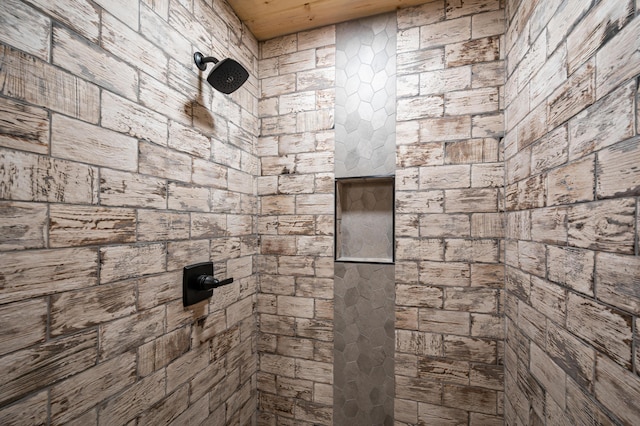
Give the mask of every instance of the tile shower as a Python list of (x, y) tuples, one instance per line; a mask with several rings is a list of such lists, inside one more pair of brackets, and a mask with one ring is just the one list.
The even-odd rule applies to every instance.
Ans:
[[(356, 419), (393, 419), (396, 425), (459, 423), (473, 425), (639, 423), (638, 297), (640, 210), (640, 122), (637, 42), (640, 38), (640, 0), (512, 0), (435, 0), (396, 12), (391, 34), (368, 19), (316, 29), (257, 43), (223, 0), (117, 2), (100, 0), (0, 1), (0, 41), (0, 367), (6, 374), (0, 388), (0, 423), (42, 424), (249, 424), (270, 425), (357, 424)], [(335, 262), (335, 179), (394, 175), (394, 264)], [(245, 63), (251, 74), (248, 84), (229, 98), (198, 88), (199, 75), (192, 63), (193, 48), (219, 50)], [(182, 265), (212, 259), (221, 277), (231, 270), (237, 281), (207, 304), (185, 311), (176, 288)], [(347, 222), (360, 203), (370, 212), (376, 205), (368, 195), (344, 204)], [(372, 34), (344, 44), (345, 57), (337, 53), (345, 30)], [(394, 40), (383, 65), (379, 32)], [(357, 78), (347, 84), (354, 71), (336, 72), (357, 56)], [(351, 149), (339, 141), (371, 138), (380, 137)], [(355, 254), (389, 258), (388, 246), (379, 252)], [(383, 70), (392, 90), (373, 77)], [(355, 317), (362, 314), (375, 319), (362, 325)], [(369, 70), (359, 66), (374, 58)]]

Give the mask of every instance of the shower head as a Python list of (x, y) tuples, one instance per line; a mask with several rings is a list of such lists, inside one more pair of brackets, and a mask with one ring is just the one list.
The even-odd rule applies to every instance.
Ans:
[(229, 94), (237, 90), (248, 79), (249, 74), (245, 68), (238, 62), (229, 58), (224, 59), (221, 61), (213, 57), (205, 57), (199, 52), (194, 53), (194, 61), (196, 65), (200, 70), (205, 71), (207, 63), (212, 62), (215, 64), (207, 78), (208, 83), (217, 90), (225, 94)]

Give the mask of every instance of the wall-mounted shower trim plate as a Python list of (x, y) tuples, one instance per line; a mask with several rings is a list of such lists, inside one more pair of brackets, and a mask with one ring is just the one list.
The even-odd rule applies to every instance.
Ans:
[(235, 279), (231, 278), (220, 280), (214, 277), (213, 270), (213, 262), (204, 262), (198, 264), (190, 265), (184, 267), (183, 276), (183, 305), (188, 306), (207, 299), (213, 295), (213, 289), (232, 283)]
[(198, 290), (195, 284), (198, 277), (202, 275), (206, 275), (213, 276), (214, 270), (212, 261), (186, 266), (183, 268), (183, 305), (186, 306), (192, 305), (206, 299), (210, 298), (213, 294), (213, 290)]

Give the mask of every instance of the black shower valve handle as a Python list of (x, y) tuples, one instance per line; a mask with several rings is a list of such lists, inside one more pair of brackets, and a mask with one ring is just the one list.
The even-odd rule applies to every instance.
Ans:
[(234, 279), (232, 278), (228, 278), (223, 280), (219, 280), (210, 275), (203, 275), (198, 276), (195, 281), (195, 285), (198, 290), (202, 291), (211, 290), (218, 287), (232, 283)]

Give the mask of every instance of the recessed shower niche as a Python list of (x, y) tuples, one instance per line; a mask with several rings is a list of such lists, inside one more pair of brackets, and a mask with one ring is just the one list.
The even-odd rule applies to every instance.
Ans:
[(335, 227), (335, 260), (345, 262), (384, 263), (394, 263), (394, 176), (380, 177), (345, 178), (336, 180), (335, 197), (336, 203), (335, 210), (336, 214)]

